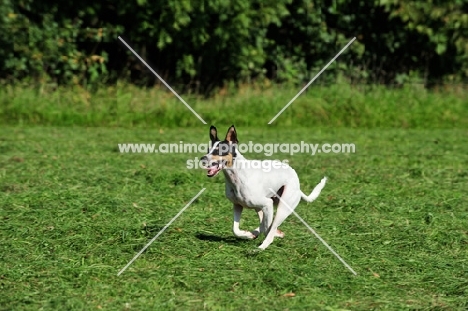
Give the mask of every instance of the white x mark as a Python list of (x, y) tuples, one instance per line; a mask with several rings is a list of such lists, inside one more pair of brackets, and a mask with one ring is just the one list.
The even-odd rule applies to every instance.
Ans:
[(171, 91), (179, 100), (183, 102), (183, 103), (203, 124), (207, 124), (188, 104), (180, 97), (157, 73), (133, 50), (119, 35), (118, 39), (136, 56), (153, 74)]
[(134, 257), (124, 268), (120, 270), (117, 276), (120, 276), (137, 258), (155, 241), (172, 223), (174, 221), (195, 201), (206, 189), (207, 188), (203, 188), (185, 207), (181, 209), (177, 215), (171, 219), (167, 225), (161, 230), (158, 233), (144, 248), (136, 255)]
[[(301, 217), (274, 191), (270, 188), (269, 190), (287, 207), (288, 207), (295, 216), (316, 236), (324, 245), (326, 247), (332, 252), (332, 254), (336, 256), (345, 266), (347, 268), (355, 275), (357, 275), (357, 274), (340, 256), (322, 239)], [(319, 185), (317, 187), (321, 185), (319, 183)]]
[(311, 81), (290, 101), (285, 107), (283, 107), (281, 111), (277, 113), (277, 114), (274, 118), (270, 120), (268, 124), (272, 124), (275, 120), (277, 118), (298, 98), (312, 83), (328, 68), (328, 66), (332, 64), (355, 40), (357, 38), (355, 37), (334, 57)]

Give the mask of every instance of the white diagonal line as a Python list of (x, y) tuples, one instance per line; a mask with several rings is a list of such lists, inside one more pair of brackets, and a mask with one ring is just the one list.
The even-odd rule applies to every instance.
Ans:
[(118, 38), (145, 66), (173, 93), (179, 100), (183, 102), (188, 109), (204, 124), (208, 124), (186, 103), (186, 102), (158, 75), (138, 54), (119, 36)]
[(288, 207), (297, 218), (312, 232), (326, 247), (345, 265), (346, 269), (347, 268), (355, 275), (357, 275), (357, 273), (339, 256), (312, 228), (294, 211), (281, 197), (277, 195), (277, 193), (270, 188), (269, 190), (284, 204)]
[(134, 257), (116, 276), (120, 276), (137, 258), (155, 241), (172, 223), (176, 219), (197, 199), (206, 189), (207, 188), (203, 188), (183, 209), (179, 211), (179, 213), (159, 232), (158, 233), (145, 247), (136, 255)]
[(270, 120), (268, 124), (272, 124), (276, 118), (284, 112), (297, 98), (301, 94), (324, 72), (330, 64), (331, 65), (355, 40), (357, 38), (355, 37), (334, 57), (311, 81), (290, 101), (273, 119)]

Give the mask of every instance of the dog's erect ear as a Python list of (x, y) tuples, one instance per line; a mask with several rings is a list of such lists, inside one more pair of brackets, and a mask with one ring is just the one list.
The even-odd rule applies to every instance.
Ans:
[(234, 144), (238, 144), (237, 135), (234, 125), (232, 125), (228, 130), (225, 140), (229, 142)]
[(210, 128), (210, 138), (213, 145), (215, 142), (219, 141), (217, 134), (217, 128), (212, 125)]

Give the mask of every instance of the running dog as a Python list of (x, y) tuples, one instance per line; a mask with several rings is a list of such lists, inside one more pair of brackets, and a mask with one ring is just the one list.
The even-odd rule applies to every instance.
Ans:
[[(302, 199), (308, 202), (312, 202), (318, 197), (326, 182), (325, 176), (308, 197), (300, 189), (300, 184), (298, 176), (295, 170), (283, 162), (266, 160), (262, 161), (256, 160), (248, 160), (240, 154), (236, 147), (238, 143), (237, 134), (233, 124), (228, 130), (224, 142), (218, 139), (216, 127), (210, 126), (210, 132), (211, 148), (206, 155), (200, 159), (202, 165), (207, 171), (207, 177), (214, 177), (222, 170), (225, 177), (225, 195), (233, 204), (234, 215), (233, 232), (235, 236), (245, 239), (256, 239), (261, 233), (266, 235), (265, 241), (258, 247), (262, 250), (266, 249), (273, 241), (275, 237), (284, 237), (284, 233), (277, 229), (293, 211)], [(255, 209), (260, 220), (260, 226), (252, 231), (240, 230), (239, 225), (243, 208)], [(277, 205), (276, 217), (274, 217), (274, 205)]]

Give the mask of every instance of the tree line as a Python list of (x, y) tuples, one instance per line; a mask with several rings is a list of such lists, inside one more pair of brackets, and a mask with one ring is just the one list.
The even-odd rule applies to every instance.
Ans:
[(429, 86), (440, 83), (466, 81), (468, 74), (468, 0), (434, 1), (377, 0), (373, 1), (347, 0), (145, 0), (56, 1), (52, 0), (0, 0), (0, 79), (4, 84), (17, 82), (98, 85), (113, 83), (118, 80), (148, 86), (157, 82), (156, 78), (118, 39), (119, 35), (166, 80), (188, 90), (207, 92), (227, 82), (243, 83), (267, 79), (279, 83), (302, 83), (308, 81), (355, 36), (356, 40), (327, 70), (327, 74), (320, 78), (322, 83), (332, 83), (340, 77), (355, 83), (392, 83), (400, 84), (416, 80)]

